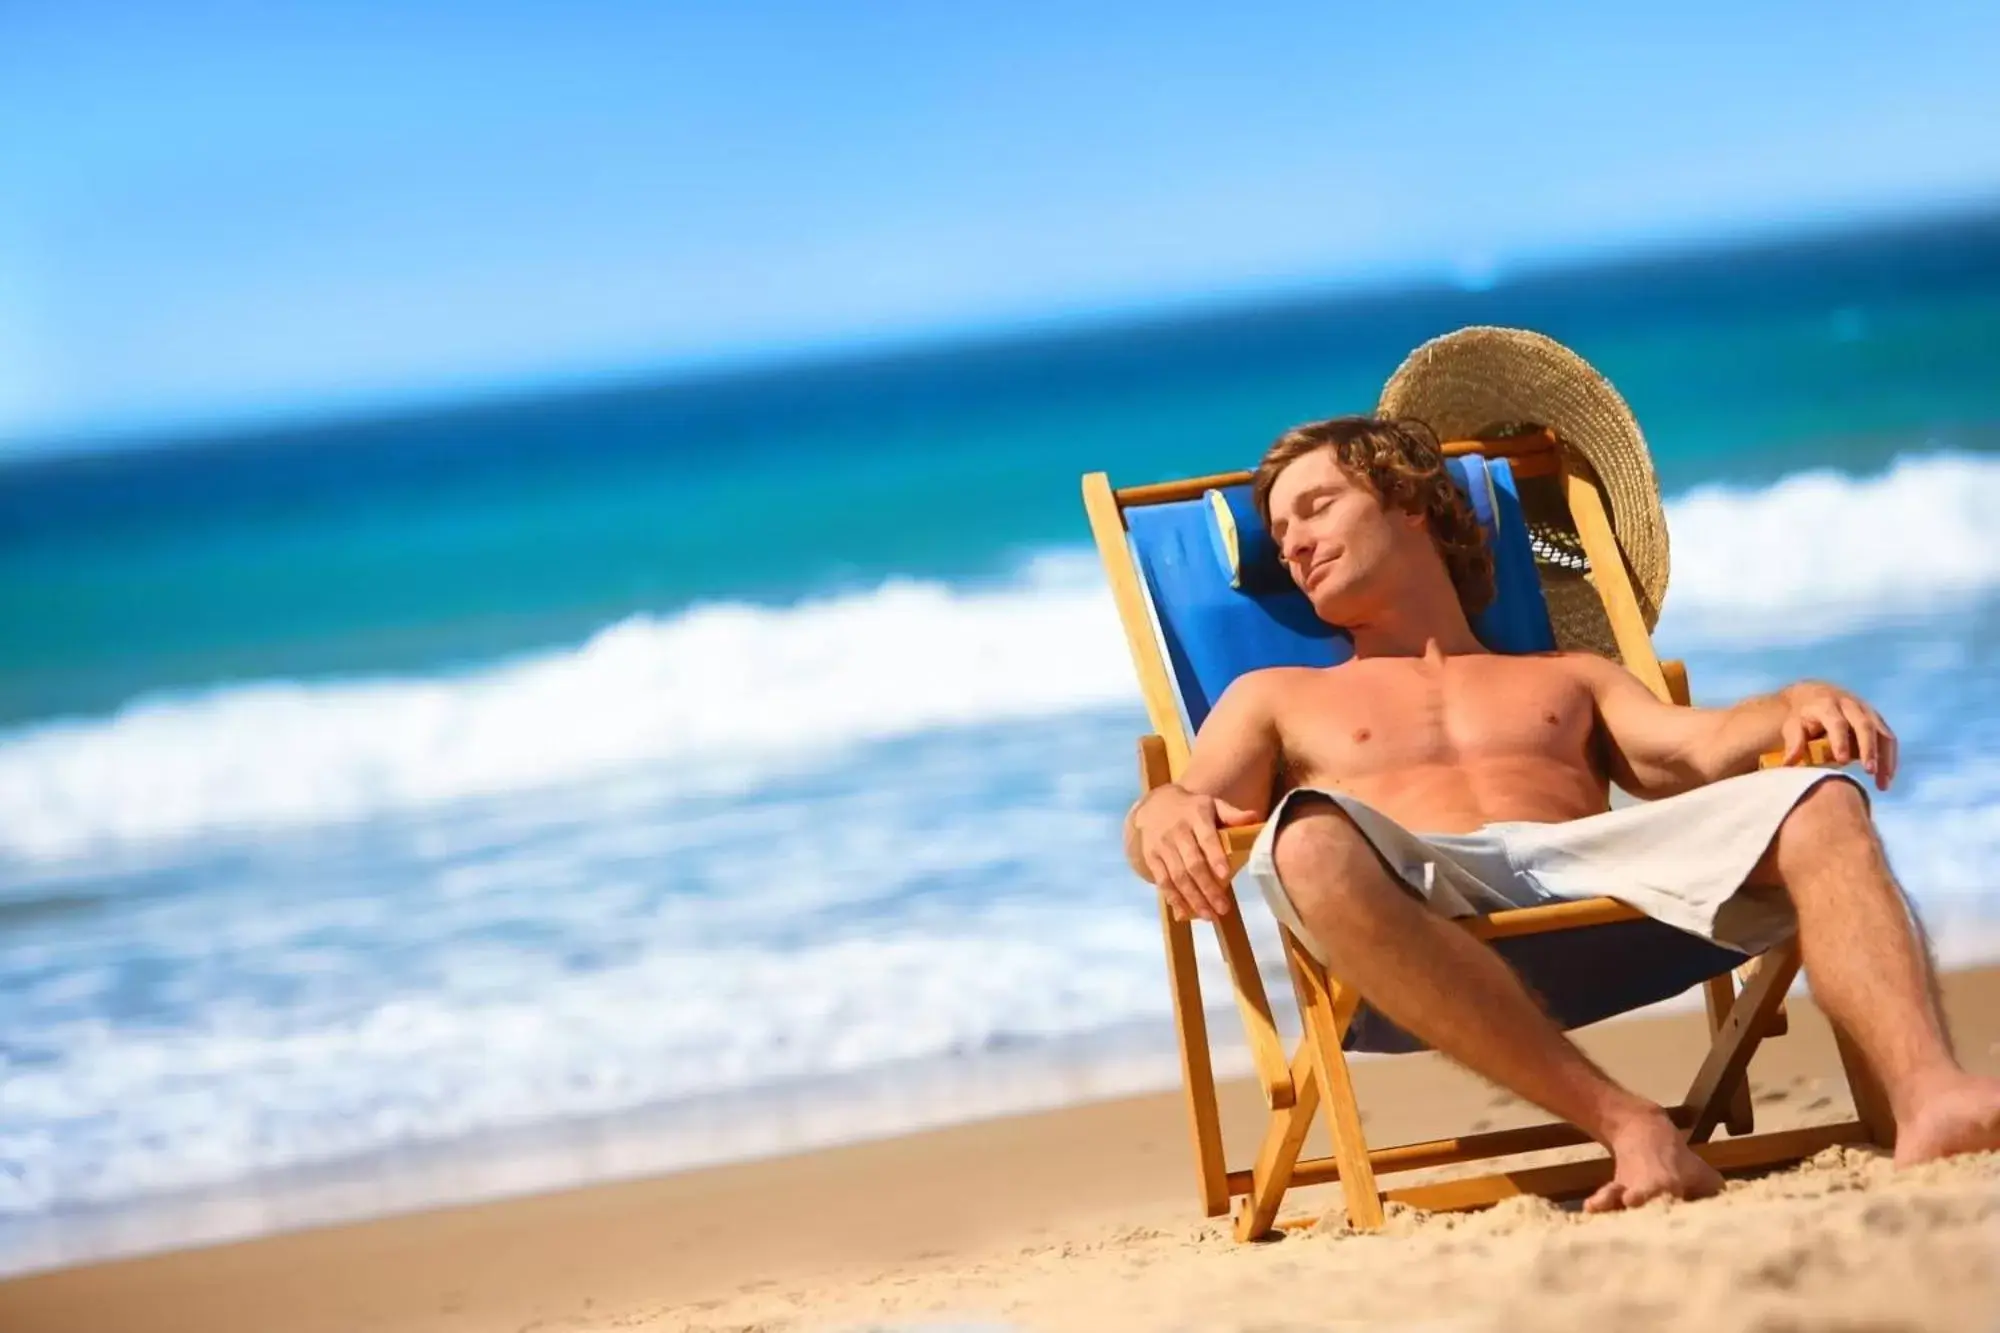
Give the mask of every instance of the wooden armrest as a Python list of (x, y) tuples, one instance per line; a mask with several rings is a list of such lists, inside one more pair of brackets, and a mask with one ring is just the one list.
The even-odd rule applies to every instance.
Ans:
[[(1691, 699), (1689, 681), (1685, 663), (1678, 659), (1662, 659), (1658, 664), (1673, 703), (1689, 707)], [(1823, 738), (1809, 741), (1808, 753), (1801, 766), (1830, 767), (1843, 767), (1834, 760), (1830, 746)], [(1771, 751), (1759, 756), (1759, 770), (1785, 766), (1783, 751)]]
[(1265, 827), (1263, 823), (1251, 826), (1236, 827), (1221, 829), (1221, 838), (1232, 872), (1240, 871), (1246, 863), (1251, 850)]
[(1535, 907), (1504, 910), (1485, 915), (1457, 919), (1457, 923), (1478, 939), (1491, 940), (1645, 919), (1645, 913), (1608, 896), (1557, 902)]

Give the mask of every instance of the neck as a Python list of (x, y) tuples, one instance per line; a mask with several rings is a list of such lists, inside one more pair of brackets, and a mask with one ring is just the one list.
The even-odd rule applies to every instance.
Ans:
[(1419, 622), (1392, 617), (1348, 626), (1355, 658), (1403, 657), (1436, 658), (1487, 653), (1487, 649), (1478, 641), (1461, 614), (1456, 625)]
[(1487, 653), (1473, 632), (1455, 590), (1447, 580), (1404, 588), (1375, 608), (1340, 621), (1351, 636), (1355, 657), (1441, 657)]

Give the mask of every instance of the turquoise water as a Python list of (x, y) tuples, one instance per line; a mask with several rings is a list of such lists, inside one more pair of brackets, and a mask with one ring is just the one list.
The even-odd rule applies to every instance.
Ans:
[(622, 616), (733, 596), (776, 602), (910, 572), (960, 579), (1003, 575), (1023, 553), (1077, 541), (1076, 476), (1088, 469), (1136, 480), (1245, 466), (1279, 430), (1302, 419), (1366, 407), (1403, 352), (1425, 337), (1468, 322), (1523, 323), (1582, 346), (1639, 411), (1670, 494), (1703, 482), (1760, 483), (1801, 468), (1879, 469), (1905, 449), (1999, 448), (2000, 232), (1985, 224), (1621, 269), (1556, 273), (1483, 292), (1437, 291), (1360, 302), (1313, 302), (884, 359), (282, 431), (223, 441), (166, 441), (141, 454), (12, 467), (0, 501), (0, 615), (13, 630), (0, 676), (0, 720), (104, 710), (144, 692), (227, 680), (421, 670), (568, 642)]
[[(492, 1139), (830, 1087), (861, 1088), (848, 1133), (919, 1115), (890, 1074), (972, 1089), (921, 1114), (974, 1114), (1018, 1098), (1022, 1072), (1159, 1052), (1168, 1009), (1152, 910), (1116, 852), (1142, 716), (1116, 620), (1086, 544), (1076, 478), (1092, 468), (1132, 482), (1247, 466), (1275, 433), (1301, 419), (1364, 408), (1409, 347), (1464, 322), (1523, 323), (1570, 341), (1621, 386), (1647, 429), (1667, 494), (1675, 570), (1659, 638), (1710, 701), (1813, 675), (1837, 678), (1878, 703), (1904, 738), (1906, 780), (1878, 806), (1893, 857), (1949, 957), (1982, 947), (2000, 913), (2000, 522), (2000, 218), (1703, 256), (1518, 276), (1490, 288), (1312, 299), (857, 359), (138, 447), (0, 467), (0, 1232), (0, 1270), (91, 1252), (72, 1226), (216, 1189), (269, 1189), (303, 1171), (433, 1182), (397, 1206), (478, 1192), (468, 1175), (412, 1173), (407, 1153), (493, 1159)], [(739, 1114), (646, 1167), (783, 1142)], [(545, 1186), (617, 1169), (585, 1154), (508, 1181)]]

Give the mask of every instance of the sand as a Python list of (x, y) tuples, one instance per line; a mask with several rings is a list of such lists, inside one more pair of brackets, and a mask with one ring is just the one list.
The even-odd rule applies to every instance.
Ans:
[[(816, 1152), (38, 1274), (0, 1283), (0, 1329), (315, 1333), (319, 1330), (791, 1330), (914, 1327), (1202, 1329), (1845, 1330), (2000, 1329), (2000, 1153), (1899, 1173), (1872, 1150), (1832, 1149), (1790, 1171), (1734, 1183), (1721, 1198), (1598, 1218), (1525, 1199), (1479, 1214), (1425, 1216), (1398, 1209), (1386, 1234), (1358, 1237), (1326, 1223), (1259, 1246), (1234, 1244), (1224, 1223), (1196, 1217), (1184, 1114), (1174, 1092), (1068, 1108)], [(1356, 1075), (1370, 1133), (1380, 1143), (1541, 1120), (1541, 1114), (1427, 1055), (1360, 1062)], [(1793, 999), (1793, 1034), (1766, 1044), (1752, 1069), (1760, 1130), (1843, 1119), (1850, 1113), (1829, 1034), (1808, 1003)], [(1654, 1096), (1677, 1098), (1706, 1038), (1698, 1015), (1616, 1021), (1583, 1033), (1584, 1044), (1616, 1075)], [(2000, 1074), (2000, 968), (1952, 973), (1945, 990), (1961, 1055), (1970, 1066)], [(1258, 1128), (1253, 1090), (1230, 1085), (1225, 1111), (1235, 1160), (1244, 1158)], [(1295, 1193), (1286, 1214), (1313, 1218), (1338, 1199), (1334, 1187)]]

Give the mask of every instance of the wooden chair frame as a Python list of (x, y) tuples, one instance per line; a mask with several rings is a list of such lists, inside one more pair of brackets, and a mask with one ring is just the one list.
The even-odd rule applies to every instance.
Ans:
[[(1201, 1204), (1208, 1216), (1222, 1216), (1240, 1195), (1234, 1231), (1239, 1241), (1261, 1237), (1278, 1224), (1283, 1196), (1291, 1186), (1341, 1181), (1348, 1221), (1359, 1230), (1380, 1228), (1390, 1199), (1432, 1210), (1478, 1208), (1521, 1193), (1568, 1199), (1589, 1193), (1611, 1177), (1609, 1156), (1383, 1191), (1378, 1176), (1586, 1143), (1584, 1132), (1560, 1122), (1373, 1149), (1368, 1146), (1342, 1040), (1360, 996), (1326, 971), (1282, 923), (1280, 933), (1302, 1020), (1304, 1038), (1287, 1058), (1240, 911), (1214, 922), (1269, 1117), (1255, 1162), (1245, 1169), (1227, 1166), (1191, 922), (1177, 921), (1162, 898), (1160, 907)], [(1681, 1103), (1667, 1109), (1701, 1156), (1722, 1171), (1748, 1169), (1798, 1160), (1834, 1143), (1893, 1143), (1894, 1127), (1881, 1088), (1849, 1042), (1838, 1044), (1859, 1119), (1777, 1133), (1755, 1134), (1746, 1068), (1762, 1040), (1786, 1031), (1784, 999), (1801, 963), (1794, 940), (1704, 984), (1713, 1043)], [(1101, 472), (1082, 478), (1086, 512), (1120, 615), (1154, 733), (1140, 740), (1141, 784), (1146, 791), (1180, 775), (1191, 747), (1127, 536), (1125, 510), (1200, 497), (1207, 489), (1244, 483), (1252, 474), (1239, 472), (1117, 490)], [(1444, 453), (1509, 458), (1516, 477), (1558, 477), (1622, 660), (1660, 698), (1685, 706), (1690, 702), (1685, 669), (1656, 655), (1596, 477), (1546, 431), (1502, 440), (1448, 442)], [(1459, 924), (1480, 939), (1584, 928), (1639, 918), (1640, 912), (1610, 898), (1599, 898), (1467, 918)], [(1304, 1139), (1323, 1103), (1331, 1132), (1333, 1156), (1300, 1160)], [(1240, 870), (1260, 829), (1224, 830), (1232, 870)], [(1728, 1127), (1731, 1138), (1711, 1141), (1717, 1127)], [(1829, 759), (1820, 742), (1813, 761)]]

